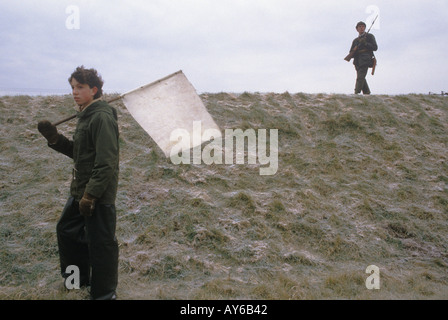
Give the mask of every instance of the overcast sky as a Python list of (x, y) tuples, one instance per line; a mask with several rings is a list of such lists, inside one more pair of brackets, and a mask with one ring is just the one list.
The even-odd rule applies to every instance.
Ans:
[(355, 28), (356, 23), (361, 20), (369, 24), (378, 13), (379, 17), (371, 32), (375, 35), (379, 48), (376, 54), (378, 61), (376, 74), (367, 78), (373, 93), (382, 94), (422, 93), (448, 91), (448, 36), (448, 0), (368, 0), (330, 0), (136, 0), (60, 1), (0, 0), (0, 93), (14, 92), (70, 93), (67, 78), (78, 65), (96, 68), (105, 80), (104, 91), (123, 93), (182, 69), (198, 92), (258, 92), (353, 93), (355, 77), (354, 65), (343, 60), (357, 34)]

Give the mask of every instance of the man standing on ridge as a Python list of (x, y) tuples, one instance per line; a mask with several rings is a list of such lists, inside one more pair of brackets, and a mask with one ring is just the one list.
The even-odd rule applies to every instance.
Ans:
[(366, 80), (366, 76), (369, 68), (374, 67), (374, 60), (375, 58), (373, 52), (377, 51), (378, 47), (374, 35), (373, 35), (366, 31), (366, 24), (361, 21), (356, 26), (359, 36), (353, 40), (350, 50), (350, 54), (346, 57), (345, 61), (350, 61), (352, 55), (354, 59), (353, 65), (354, 64), (357, 74), (355, 89), (355, 94), (363, 93), (368, 96), (371, 92)]
[(74, 99), (79, 108), (77, 126), (72, 141), (59, 133), (55, 125), (46, 120), (38, 122), (38, 131), (47, 139), (49, 147), (69, 157), (74, 160), (73, 176), (71, 184), (71, 196), (67, 202), (57, 225), (57, 235), (61, 269), (61, 274), (66, 280), (69, 276), (66, 271), (69, 266), (75, 266), (79, 268), (80, 286), (90, 286), (90, 294), (92, 299), (105, 300), (116, 300), (116, 289), (118, 281), (118, 243), (115, 236), (116, 226), (116, 215), (115, 202), (118, 184), (119, 166), (119, 132), (117, 122), (117, 111), (106, 102), (101, 100), (103, 81), (95, 69), (87, 69), (82, 66), (76, 69), (68, 80), (71, 85)]

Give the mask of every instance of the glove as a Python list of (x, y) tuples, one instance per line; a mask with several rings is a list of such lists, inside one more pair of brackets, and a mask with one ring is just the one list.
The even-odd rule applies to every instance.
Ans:
[(92, 216), (92, 215), (94, 211), (97, 199), (86, 192), (85, 192), (82, 198), (79, 203), (79, 210), (81, 215), (88, 217)]
[(56, 126), (55, 126), (48, 121), (47, 120), (43, 120), (38, 123), (38, 130), (47, 140), (49, 144), (56, 144), (59, 138), (59, 135)]

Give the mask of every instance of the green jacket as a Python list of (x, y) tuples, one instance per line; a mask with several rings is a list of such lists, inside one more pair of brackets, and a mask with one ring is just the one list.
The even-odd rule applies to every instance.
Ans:
[(66, 155), (74, 160), (73, 178), (71, 185), (71, 194), (75, 199), (80, 200), (85, 192), (99, 199), (99, 203), (106, 204), (114, 204), (117, 192), (119, 168), (119, 134), (117, 122), (117, 111), (104, 101), (99, 100), (93, 103), (77, 115), (78, 121), (72, 142), (61, 134), (57, 143), (49, 146), (53, 149), (61, 153)]
[[(373, 52), (378, 50), (378, 46), (374, 35), (369, 33), (365, 33), (365, 34), (354, 39), (350, 48), (350, 52), (354, 50), (354, 48), (358, 46), (358, 50), (354, 57), (353, 64), (358, 67), (373, 67), (373, 59), (374, 55)], [(366, 37), (366, 45), (364, 46), (359, 44), (359, 42), (362, 37)]]

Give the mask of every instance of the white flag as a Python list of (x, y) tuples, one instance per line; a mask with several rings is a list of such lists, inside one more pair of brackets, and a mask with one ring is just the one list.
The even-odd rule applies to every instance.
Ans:
[[(140, 125), (151, 137), (169, 158), (172, 147), (178, 142), (170, 141), (170, 135), (175, 130), (186, 130), (191, 137), (193, 137), (193, 123), (201, 123), (201, 139), (192, 142), (189, 148), (193, 148), (209, 140), (206, 136), (204, 141), (202, 137), (203, 132), (210, 129), (220, 131), (213, 119), (206, 109), (195, 89), (188, 80), (181, 70), (177, 72), (159, 80), (131, 91), (122, 95), (123, 102), (133, 117)], [(220, 138), (215, 136), (215, 139)]]

